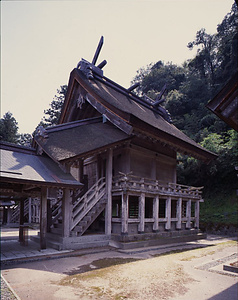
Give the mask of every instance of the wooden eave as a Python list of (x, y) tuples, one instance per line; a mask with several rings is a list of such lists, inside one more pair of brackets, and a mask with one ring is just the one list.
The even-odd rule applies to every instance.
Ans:
[[(65, 183), (61, 182), (47, 182), (31, 180), (15, 178), (12, 178), (1, 176), (1, 183), (11, 183), (23, 185), (27, 186), (31, 186), (34, 185), (34, 186), (39, 188), (42, 187), (63, 188), (68, 188), (77, 189), (81, 187), (82, 185), (81, 183), (75, 184), (70, 183), (70, 184)], [(0, 193), (2, 188), (0, 185)]]
[(128, 143), (129, 141), (133, 139), (133, 136), (132, 136), (118, 142), (107, 145), (103, 147), (98, 148), (87, 152), (85, 152), (79, 155), (76, 155), (73, 157), (65, 159), (59, 161), (62, 165), (67, 164), (73, 163), (79, 159), (86, 159), (86, 158), (94, 156), (102, 153), (107, 151), (108, 149), (113, 148), (117, 148)]
[(209, 109), (232, 128), (237, 131), (238, 131), (238, 74), (237, 72), (221, 90), (206, 106)]
[[(84, 89), (87, 101), (97, 110), (103, 115), (106, 115), (110, 122), (131, 136), (132, 130), (140, 130), (146, 134), (152, 134), (156, 139), (161, 141), (164, 143), (169, 145), (178, 151), (186, 154), (190, 154), (195, 157), (205, 161), (209, 161), (217, 157), (214, 153), (206, 150), (189, 138), (175, 127), (166, 121), (152, 109), (145, 108), (145, 112), (149, 112), (148, 119), (151, 114), (158, 115), (158, 122), (160, 119), (161, 129), (158, 124), (157, 127), (155, 119), (150, 124), (146, 122), (146, 117), (143, 121), (137, 116), (133, 114), (133, 111), (124, 111), (120, 108), (116, 107), (104, 99), (93, 86), (93, 80), (99, 81), (103, 85), (103, 77), (99, 79), (92, 79), (92, 84), (80, 70), (75, 69), (70, 73), (69, 88), (60, 119), (60, 123), (71, 121), (68, 118), (70, 114), (70, 110), (73, 106), (72, 99), (73, 94), (78, 85)], [(143, 101), (139, 99), (133, 100), (135, 96), (126, 95), (122, 89), (122, 95), (126, 96), (128, 101), (133, 101), (143, 107), (143, 104), (137, 101)], [(109, 87), (120, 93), (119, 88), (115, 82), (115, 88), (111, 82), (109, 82)]]
[[(79, 70), (75, 68), (71, 73), (70, 76), (68, 85), (68, 89), (62, 111), (59, 121), (59, 124), (71, 121), (67, 119), (68, 115), (67, 116), (67, 112), (71, 111), (69, 109), (71, 103), (73, 92), (77, 83), (93, 98), (97, 100), (105, 109), (105, 110), (109, 110), (112, 114), (114, 114), (118, 116), (127, 122), (128, 122), (130, 114), (123, 112), (120, 110), (111, 105), (107, 102), (101, 97), (98, 94), (92, 87), (91, 85), (86, 82), (87, 80), (85, 76), (82, 72), (79, 76)], [(83, 75), (85, 78), (83, 79), (82, 80)]]
[(169, 146), (177, 152), (178, 152), (182, 153), (186, 155), (190, 155), (198, 159), (200, 159), (207, 163), (214, 159), (216, 159), (218, 156), (212, 152), (209, 151), (203, 148), (194, 142), (194, 145), (181, 139), (171, 135), (144, 122), (132, 115), (131, 116), (131, 122), (136, 125), (133, 126), (134, 130), (134, 132), (139, 131), (137, 132), (141, 132), (145, 135), (148, 136), (150, 135), (153, 139), (157, 140), (163, 144), (165, 144)]

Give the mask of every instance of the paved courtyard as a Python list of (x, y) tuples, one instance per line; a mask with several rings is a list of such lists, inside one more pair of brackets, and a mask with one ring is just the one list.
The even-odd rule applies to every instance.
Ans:
[[(208, 236), (208, 239), (194, 242), (123, 251), (107, 248), (85, 251), (58, 251), (51, 249), (39, 251), (39, 246), (33, 242), (29, 242), (27, 246), (20, 246), (16, 238), (6, 238), (1, 241), (3, 251), (2, 262), (2, 300), (13, 299), (55, 300), (94, 299), (112, 299), (116, 300), (123, 299), (138, 299), (149, 300), (154, 299), (177, 300), (237, 300), (237, 274), (223, 270), (223, 264), (228, 265), (237, 260), (237, 240), (216, 236)], [(11, 250), (11, 258), (7, 257), (7, 250)], [(4, 297), (6, 291), (10, 293)]]

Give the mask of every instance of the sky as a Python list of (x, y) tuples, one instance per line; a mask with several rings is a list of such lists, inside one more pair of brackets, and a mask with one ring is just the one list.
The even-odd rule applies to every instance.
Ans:
[(39, 123), (61, 85), (68, 84), (70, 72), (76, 67), (79, 61), (83, 58), (91, 62), (101, 36), (104, 36), (104, 44), (98, 59), (98, 63), (105, 59), (109, 63), (103, 68), (104, 75), (128, 89), (138, 69), (160, 60), (165, 63), (170, 62), (180, 65), (186, 60), (194, 57), (196, 51), (191, 51), (187, 48), (187, 44), (195, 39), (196, 32), (202, 28), (206, 29), (207, 33), (214, 34), (218, 25), (231, 8), (234, 0), (106, 0), (42, 1), (29, 0), (25, 1), (1, 0), (1, 118), (7, 111), (11, 112), (18, 123), (19, 133), (32, 133)]

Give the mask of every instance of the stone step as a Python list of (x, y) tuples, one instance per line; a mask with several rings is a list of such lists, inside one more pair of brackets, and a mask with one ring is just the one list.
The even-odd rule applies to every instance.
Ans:
[[(52, 248), (59, 251), (63, 250), (63, 244), (59, 242), (52, 240), (46, 239), (46, 247), (48, 248)], [(35, 242), (39, 244), (40, 246), (40, 237), (38, 236), (31, 236), (30, 239)]]
[(50, 229), (50, 232), (54, 234), (61, 235), (62, 235), (62, 228), (56, 228), (54, 227)]
[(169, 237), (161, 236), (155, 239), (144, 240), (136, 241), (130, 241), (124, 242), (116, 240), (113, 241), (113, 236), (112, 238), (112, 242), (110, 242), (110, 245), (116, 248), (119, 248), (125, 250), (141, 248), (148, 247), (158, 246), (163, 245), (167, 245), (177, 243), (184, 243), (194, 241), (200, 239), (204, 239), (206, 238), (206, 234), (199, 233), (197, 234), (184, 235)]

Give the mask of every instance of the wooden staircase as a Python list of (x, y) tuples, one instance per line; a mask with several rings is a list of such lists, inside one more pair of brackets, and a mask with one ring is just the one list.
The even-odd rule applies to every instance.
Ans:
[(71, 236), (81, 236), (89, 227), (96, 219), (106, 207), (106, 190), (105, 188), (106, 184), (105, 177), (101, 177), (81, 198), (74, 202), (73, 207), (72, 215)]
[[(81, 198), (73, 197), (72, 213), (71, 217), (70, 236), (73, 237), (78, 237), (82, 236), (89, 227), (96, 219), (102, 212), (106, 206), (106, 191), (105, 187), (106, 183), (105, 181), (105, 177), (98, 180)], [(54, 235), (62, 236), (62, 202), (61, 200), (57, 202), (52, 211), (52, 225), (50, 230)]]

